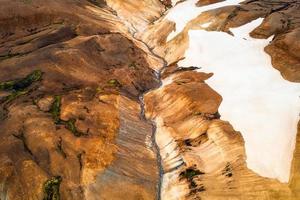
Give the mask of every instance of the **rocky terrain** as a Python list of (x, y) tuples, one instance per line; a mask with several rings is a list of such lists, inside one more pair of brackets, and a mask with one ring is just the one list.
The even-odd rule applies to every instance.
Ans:
[[(285, 117), (294, 132), (287, 129), (282, 141), (286, 137), (290, 138), (289, 148), (277, 157), (279, 164), (291, 148), (291, 162), (287, 161), (289, 180), (283, 181), (279, 175), (273, 177), (257, 172), (248, 163), (247, 138), (231, 121), (225, 118), (221, 108), (227, 99), (210, 81), (215, 77), (215, 71), (202, 70), (205, 66), (183, 66), (191, 46), (191, 31), (219, 32), (234, 37), (235, 29), (262, 18), (261, 23), (248, 33), (251, 37), (262, 40), (270, 39), (264, 49), (272, 61), (272, 70), (280, 72), (280, 77), (290, 84), (294, 84), (299, 96), (300, 68), (300, 2), (296, 0), (249, 0), (245, 1), (195, 0), (178, 1), (164, 0), (54, 0), (50, 1), (34, 0), (0, 0), (0, 144), (0, 200), (71, 200), (130, 199), (134, 200), (149, 199), (175, 200), (179, 199), (238, 200), (273, 200), (296, 200), (300, 198), (300, 134), (299, 115)], [(183, 10), (185, 4), (194, 8), (196, 12), (186, 12), (180, 17), (171, 14)], [(263, 123), (273, 124), (265, 117)], [(276, 94), (284, 93), (282, 87)], [(263, 156), (265, 152), (256, 151)]]

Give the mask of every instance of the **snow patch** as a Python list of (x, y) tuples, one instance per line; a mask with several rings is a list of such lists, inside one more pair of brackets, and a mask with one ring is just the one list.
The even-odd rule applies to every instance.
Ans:
[(153, 148), (152, 139), (150, 135), (146, 135), (145, 142), (145, 144), (148, 150), (152, 150)]
[(171, 76), (168, 77), (162, 80), (162, 84), (161, 87), (165, 87), (167, 85), (171, 84), (173, 81), (173, 77)]
[(208, 28), (212, 22), (208, 22), (208, 23), (201, 24), (200, 27), (203, 28)]
[(172, 0), (172, 6), (174, 6), (179, 2), (182, 0)]
[(203, 12), (214, 9), (226, 6), (235, 5), (236, 5), (244, 0), (229, 0), (213, 4), (207, 5), (208, 6), (197, 7), (196, 4), (199, 0), (186, 0), (186, 1), (176, 5), (175, 7), (171, 8), (165, 18), (167, 20), (172, 21), (176, 23), (176, 30), (174, 31), (168, 36), (167, 41), (169, 41), (175, 37), (178, 33), (182, 32), (182, 31), (188, 22), (194, 19), (198, 16)]
[[(249, 168), (262, 176), (276, 178), (282, 182), (289, 182), (291, 163), (295, 146), (295, 141), (297, 130), (297, 124), (299, 120), (300, 102), (300, 85), (284, 80), (277, 69), (273, 69), (270, 58), (264, 51), (264, 47), (271, 41), (251, 38), (248, 33), (261, 23), (263, 19), (259, 19), (240, 27), (231, 29), (235, 37), (223, 32), (208, 32), (204, 30), (193, 30), (189, 31), (189, 47), (185, 54), (186, 59), (180, 62), (179, 66), (189, 67), (190, 66), (200, 66), (202, 72), (213, 72), (214, 76), (205, 81), (223, 97), (223, 101), (219, 109), (222, 119), (230, 122), (236, 130), (241, 132), (244, 138), (247, 158), (247, 164)], [(179, 20), (182, 13), (192, 13), (192, 11), (179, 11), (187, 9), (186, 7), (177, 9), (178, 15), (173, 14), (172, 19), (177, 16)], [(184, 26), (179, 22), (179, 27)], [(190, 0), (185, 4), (190, 4)]]

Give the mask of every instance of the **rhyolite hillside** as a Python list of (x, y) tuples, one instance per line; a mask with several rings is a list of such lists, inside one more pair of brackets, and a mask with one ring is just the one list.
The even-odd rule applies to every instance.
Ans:
[[(300, 133), (299, 128), (300, 96), (300, 2), (296, 0), (232, 0), (160, 0), (0, 0), (0, 200), (148, 200), (152, 199), (173, 200), (189, 199), (216, 200), (300, 200)], [(240, 106), (253, 104), (248, 110)]]

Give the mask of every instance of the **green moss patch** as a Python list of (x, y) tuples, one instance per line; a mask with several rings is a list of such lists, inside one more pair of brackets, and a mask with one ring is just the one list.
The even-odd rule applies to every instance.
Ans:
[(187, 169), (184, 170), (186, 171), (181, 172), (179, 176), (182, 178), (187, 178), (185, 179), (191, 180), (196, 176), (205, 174), (206, 173), (202, 172), (199, 170), (191, 168), (187, 168)]
[(74, 136), (79, 137), (85, 134), (81, 133), (83, 132), (78, 131), (75, 125), (76, 121), (76, 119), (70, 119), (67, 121), (62, 122), (65, 124), (66, 128), (72, 132)]
[(116, 79), (111, 79), (107, 82), (109, 86), (116, 87), (122, 87), (122, 84)]
[(59, 175), (48, 180), (44, 183), (44, 195), (43, 200), (60, 200), (60, 195), (59, 191), (60, 189), (60, 185), (62, 181), (62, 179)]
[(4, 102), (8, 103), (16, 99), (20, 96), (27, 94), (29, 91), (18, 91), (14, 92), (8, 96), (7, 96), (3, 99), (3, 103)]
[(96, 93), (100, 93), (104, 91), (103, 88), (99, 87), (96, 88)]
[(181, 180), (184, 179), (188, 182), (190, 191), (189, 195), (194, 195), (198, 193), (198, 192), (202, 192), (205, 191), (205, 187), (202, 185), (197, 185), (196, 181), (193, 179), (195, 178), (206, 173), (202, 172), (199, 170), (192, 167), (186, 169), (179, 174), (179, 176)]
[(15, 91), (21, 91), (25, 89), (31, 85), (31, 84), (40, 80), (41, 80), (42, 76), (42, 72), (39, 70), (35, 70), (24, 78), (22, 79), (13, 80), (1, 83), (0, 84), (0, 90), (10, 91), (14, 90)]
[(76, 119), (72, 118), (67, 121), (60, 119), (61, 105), (61, 101), (62, 97), (60, 96), (55, 96), (54, 99), (54, 101), (49, 112), (51, 113), (53, 119), (55, 124), (62, 125), (64, 125), (66, 128), (67, 129), (72, 132), (74, 136), (79, 137), (85, 134), (79, 131), (78, 131), (75, 125), (76, 121)]
[(35, 70), (24, 78), (15, 80), (12, 80), (0, 83), (0, 90), (4, 91), (8, 91), (12, 92), (11, 94), (3, 98), (1, 102), (3, 103), (4, 102), (8, 103), (14, 100), (20, 96), (27, 94), (30, 91), (26, 89), (33, 84), (33, 83), (41, 80), (43, 72), (39, 70)]
[(60, 120), (61, 122), (60, 118), (61, 102), (61, 96), (55, 96), (54, 98), (54, 102), (52, 104), (49, 112), (51, 113), (53, 119), (56, 124), (59, 124)]

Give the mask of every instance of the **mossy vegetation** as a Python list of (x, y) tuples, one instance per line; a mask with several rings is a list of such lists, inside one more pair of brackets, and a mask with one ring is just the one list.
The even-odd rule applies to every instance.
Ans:
[(13, 90), (13, 87), (15, 83), (15, 81), (8, 81), (6, 82), (0, 83), (0, 90), (3, 90), (1, 91), (5, 90), (6, 91)]
[(44, 195), (43, 200), (60, 200), (60, 194), (59, 189), (60, 191), (60, 185), (62, 181), (62, 178), (60, 176), (56, 176), (48, 180), (44, 183)]
[(27, 94), (29, 91), (18, 91), (14, 92), (11, 94), (5, 97), (4, 96), (3, 102), (9, 103), (10, 102), (16, 99), (20, 96)]
[(103, 88), (99, 87), (96, 88), (96, 93), (100, 93), (104, 91)]
[(55, 96), (54, 98), (54, 102), (52, 104), (49, 112), (50, 112), (55, 123), (55, 124), (59, 124), (60, 120), (61, 122), (60, 118), (60, 114), (61, 102), (61, 96)]
[(83, 132), (78, 131), (75, 125), (76, 121), (76, 119), (70, 119), (67, 121), (62, 122), (65, 124), (66, 128), (72, 132), (74, 136), (79, 137), (85, 134), (81, 133)]
[(180, 178), (180, 179), (184, 179), (188, 182), (190, 191), (190, 195), (193, 195), (197, 193), (197, 192), (201, 192), (205, 191), (205, 187), (202, 185), (197, 185), (195, 178), (201, 175), (205, 174), (205, 173), (199, 170), (192, 167), (186, 169), (179, 174)]
[(232, 167), (230, 163), (227, 163), (225, 167), (222, 172), (222, 174), (226, 176), (226, 177), (230, 177), (229, 178), (233, 176), (233, 172)]
[(185, 179), (191, 180), (196, 176), (205, 174), (206, 173), (202, 172), (199, 170), (192, 168), (188, 168), (186, 169), (182, 172), (180, 173), (180, 177), (183, 178), (187, 178)]
[(43, 72), (39, 70), (34, 70), (33, 72), (28, 75), (24, 78), (20, 79), (12, 80), (0, 83), (0, 90), (4, 91), (8, 91), (12, 93), (1, 100), (2, 104), (3, 102), (8, 103), (14, 100), (20, 96), (27, 94), (30, 91), (26, 89), (33, 84), (33, 83), (41, 80)]
[(18, 53), (14, 54), (8, 53), (10, 54), (2, 55), (0, 57), (0, 61), (12, 58), (17, 56), (21, 56), (23, 54)]
[(26, 78), (21, 79), (13, 80), (5, 82), (0, 83), (0, 90), (9, 91), (22, 91), (28, 87), (33, 83), (38, 81), (41, 80), (42, 76), (42, 72), (39, 70), (34, 70), (34, 71), (25, 77)]
[(137, 64), (134, 62), (131, 63), (127, 66), (131, 69), (132, 69), (136, 70), (137, 68)]
[(122, 84), (116, 79), (111, 79), (107, 82), (109, 86), (116, 87), (122, 87)]
[(79, 137), (85, 134), (79, 131), (78, 131), (75, 125), (76, 121), (76, 119), (72, 118), (67, 121), (60, 119), (61, 106), (61, 102), (62, 98), (61, 96), (56, 96), (54, 97), (54, 101), (52, 104), (49, 112), (51, 113), (53, 119), (55, 124), (61, 125), (65, 125), (66, 129), (67, 129), (72, 132), (74, 136)]
[(203, 115), (203, 113), (199, 111), (195, 111), (194, 110), (193, 115)]

